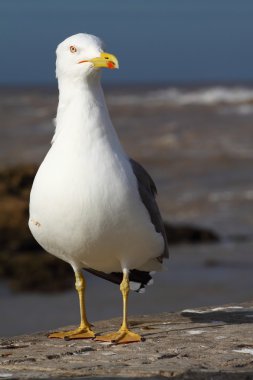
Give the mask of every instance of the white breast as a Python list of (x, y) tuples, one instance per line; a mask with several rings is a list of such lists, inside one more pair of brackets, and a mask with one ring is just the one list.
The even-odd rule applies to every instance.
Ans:
[[(156, 233), (148, 214), (139, 196), (136, 179), (114, 132), (108, 132), (101, 124), (102, 118), (97, 118), (94, 125), (90, 125), (90, 129), (84, 127), (82, 123), (69, 127), (70, 121), (66, 116), (64, 120), (68, 127), (62, 126), (56, 140), (38, 171), (32, 188), (30, 200), (30, 213), (29, 226), (35, 238), (43, 248), (52, 254), (68, 262), (75, 268), (88, 267), (106, 272), (119, 271), (123, 265), (131, 269), (140, 267), (163, 251), (164, 242), (160, 234)], [(78, 118), (85, 119), (81, 113)]]

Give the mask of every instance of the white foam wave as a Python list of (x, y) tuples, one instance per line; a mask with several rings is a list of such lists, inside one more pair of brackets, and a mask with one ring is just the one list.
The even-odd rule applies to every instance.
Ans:
[(118, 105), (141, 105), (146, 106), (153, 105), (174, 105), (178, 106), (195, 105), (205, 105), (209, 106), (223, 104), (232, 105), (249, 103), (253, 102), (253, 88), (235, 87), (205, 87), (207, 88), (191, 89), (170, 88), (159, 90), (155, 90), (140, 94), (133, 94), (111, 95), (108, 100), (113, 104)]
[(237, 114), (241, 116), (245, 116), (252, 115), (253, 113), (253, 104), (241, 104), (237, 105), (231, 106), (226, 106), (222, 107), (219, 112), (222, 114)]

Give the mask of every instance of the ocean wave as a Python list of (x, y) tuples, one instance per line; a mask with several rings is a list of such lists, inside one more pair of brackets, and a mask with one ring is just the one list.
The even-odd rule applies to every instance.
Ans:
[(194, 89), (182, 89), (174, 87), (170, 88), (150, 91), (132, 94), (134, 93), (112, 95), (108, 97), (109, 102), (115, 105), (137, 105), (148, 106), (152, 105), (155, 106), (168, 105), (175, 106), (198, 105), (203, 105), (210, 106), (222, 104), (227, 105), (245, 104), (253, 102), (253, 88), (239, 87), (210, 87)]
[(238, 105), (228, 106), (228, 105), (221, 108), (219, 112), (222, 114), (226, 115), (227, 114), (236, 114), (242, 116), (244, 116), (253, 115), (253, 104), (240, 104)]

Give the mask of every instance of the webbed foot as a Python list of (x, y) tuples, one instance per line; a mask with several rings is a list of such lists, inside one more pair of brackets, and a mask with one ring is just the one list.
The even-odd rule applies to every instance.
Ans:
[(95, 334), (90, 328), (90, 327), (80, 327), (74, 330), (66, 331), (55, 332), (48, 335), (48, 338), (54, 338), (71, 340), (72, 339), (90, 339), (95, 338)]
[(142, 341), (143, 339), (140, 335), (131, 331), (127, 329), (120, 329), (118, 332), (114, 333), (110, 333), (105, 335), (97, 336), (95, 339), (96, 341), (109, 342), (116, 344), (124, 344), (138, 342)]

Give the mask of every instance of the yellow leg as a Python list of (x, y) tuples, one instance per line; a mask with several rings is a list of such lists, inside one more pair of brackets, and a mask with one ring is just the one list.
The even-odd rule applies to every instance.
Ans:
[(69, 331), (62, 331), (53, 333), (48, 336), (49, 338), (74, 339), (83, 339), (94, 338), (96, 334), (92, 331), (91, 326), (87, 320), (85, 306), (84, 293), (86, 285), (85, 280), (81, 272), (77, 271), (75, 274), (76, 279), (75, 286), (79, 296), (80, 309), (81, 321), (80, 325), (77, 329)]
[(97, 336), (95, 340), (98, 341), (104, 341), (109, 342), (107, 341), (117, 344), (122, 344), (136, 342), (140, 342), (142, 339), (140, 335), (133, 332), (128, 329), (127, 317), (128, 301), (128, 296), (130, 287), (129, 286), (129, 282), (128, 273), (124, 270), (123, 279), (120, 285), (120, 289), (123, 297), (123, 319), (122, 324), (118, 332), (114, 333), (110, 333), (106, 335)]

